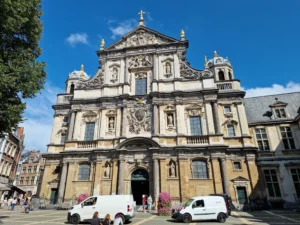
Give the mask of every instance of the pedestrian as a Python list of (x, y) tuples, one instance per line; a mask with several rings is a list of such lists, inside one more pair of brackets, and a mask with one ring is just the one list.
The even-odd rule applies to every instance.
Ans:
[(115, 217), (113, 225), (123, 225), (123, 221), (120, 215), (118, 213)]
[(6, 206), (8, 202), (7, 198), (6, 196), (3, 203), (3, 207), (5, 207)]
[(147, 196), (146, 195), (142, 195), (142, 199), (143, 209), (144, 214), (146, 212), (147, 198)]
[(147, 199), (148, 208), (149, 212), (151, 211), (152, 207), (153, 200), (152, 199), (151, 195), (149, 195), (149, 197)]
[(13, 211), (15, 206), (17, 203), (17, 199), (15, 196), (11, 204), (11, 211)]
[(104, 217), (103, 225), (110, 225), (111, 221), (110, 216), (110, 214), (106, 214), (105, 219)]
[(25, 201), (23, 205), (24, 211), (24, 213), (28, 212), (29, 214), (29, 208), (27, 207), (29, 207), (28, 203), (28, 199), (25, 195)]
[(13, 199), (12, 196), (8, 199), (7, 209), (10, 210)]
[(24, 206), (25, 201), (24, 197), (21, 197), (20, 200), (19, 207), (20, 205), (19, 210), (20, 212), (23, 208), (23, 204)]
[(101, 222), (99, 218), (98, 217), (99, 213), (96, 211), (93, 216), (91, 223), (91, 225), (101, 225)]

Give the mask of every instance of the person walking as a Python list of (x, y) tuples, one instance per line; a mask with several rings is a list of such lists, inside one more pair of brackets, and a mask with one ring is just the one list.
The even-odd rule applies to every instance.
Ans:
[(20, 212), (23, 208), (23, 204), (24, 206), (25, 201), (24, 197), (21, 197), (20, 200), (19, 206), (19, 210)]
[(13, 200), (12, 199), (11, 207), (11, 211), (13, 211), (15, 206), (17, 203), (17, 199), (15, 196)]
[(11, 209), (11, 205), (13, 200), (12, 195), (8, 200), (7, 209), (10, 210)]
[(99, 213), (96, 211), (93, 216), (91, 223), (91, 225), (101, 225), (102, 224), (99, 218), (98, 217)]
[(110, 214), (107, 214), (104, 219), (103, 224), (104, 225), (110, 225), (111, 221)]
[(28, 199), (25, 195), (25, 201), (23, 205), (24, 211), (24, 213), (28, 212), (29, 213), (28, 203)]
[(147, 196), (146, 195), (142, 195), (142, 199), (143, 209), (144, 214), (146, 212), (147, 198)]
[(148, 199), (147, 197), (148, 211), (150, 212), (152, 208), (152, 205), (153, 201), (151, 195), (149, 195)]
[(118, 213), (115, 217), (113, 225), (123, 225), (123, 221), (120, 215)]

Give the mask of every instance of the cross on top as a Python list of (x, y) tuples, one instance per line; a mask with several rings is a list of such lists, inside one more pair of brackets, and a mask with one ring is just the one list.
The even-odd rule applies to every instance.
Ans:
[(141, 10), (138, 14), (140, 15), (140, 21), (141, 21), (145, 20), (143, 18), (143, 14), (145, 14), (145, 12)]

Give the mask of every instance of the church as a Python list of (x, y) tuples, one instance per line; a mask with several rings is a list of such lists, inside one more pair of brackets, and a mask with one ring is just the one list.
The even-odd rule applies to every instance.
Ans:
[(227, 193), (236, 205), (242, 205), (252, 198), (256, 198), (265, 193), (256, 163), (257, 144), (253, 136), (253, 130), (249, 129), (244, 102), (245, 92), (241, 89), (240, 80), (236, 78), (230, 60), (214, 52), (211, 58), (204, 57), (204, 69), (196, 69), (191, 66), (186, 57), (186, 53), (189, 43), (182, 29), (178, 39), (160, 33), (145, 26), (142, 10), (138, 26), (110, 46), (106, 46), (103, 39), (97, 52), (99, 66), (94, 76), (90, 77), (81, 65), (80, 70), (71, 72), (66, 81), (65, 93), (58, 94), (56, 103), (53, 107), (54, 111), (53, 127), (47, 153), (43, 156), (46, 160), (40, 196), (47, 198), (54, 203), (58, 199), (65, 202), (83, 193), (91, 195), (132, 194), (137, 204), (141, 204), (142, 194), (151, 195), (156, 202), (161, 192), (168, 192), (174, 202), (181, 202), (193, 196), (220, 193)]

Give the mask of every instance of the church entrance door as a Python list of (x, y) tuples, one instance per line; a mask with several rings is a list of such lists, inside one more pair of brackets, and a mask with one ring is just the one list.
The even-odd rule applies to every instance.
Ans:
[(136, 200), (136, 205), (142, 205), (142, 195), (144, 194), (148, 196), (149, 194), (149, 175), (147, 171), (143, 169), (138, 169), (134, 171), (131, 176), (131, 192), (135, 202)]

